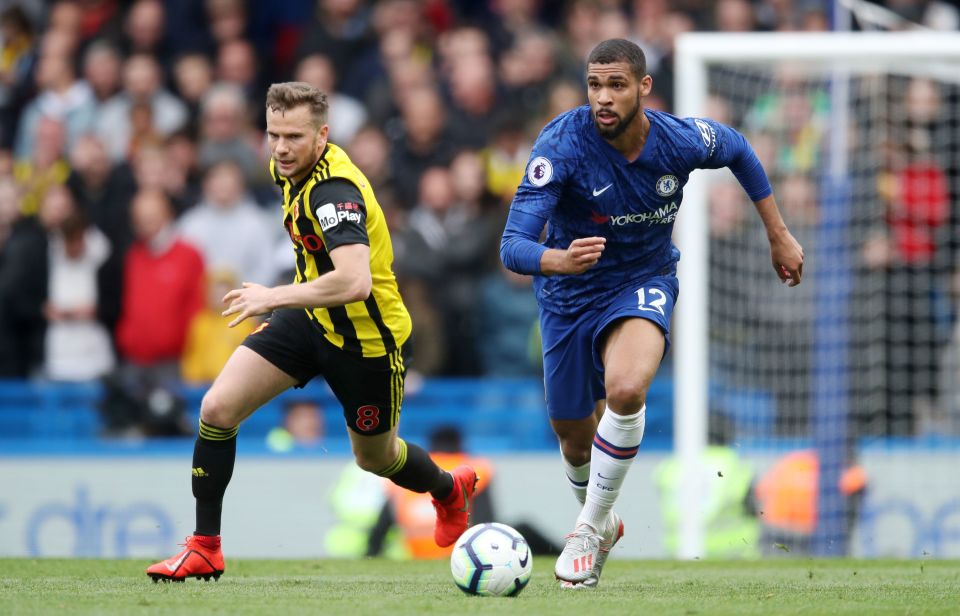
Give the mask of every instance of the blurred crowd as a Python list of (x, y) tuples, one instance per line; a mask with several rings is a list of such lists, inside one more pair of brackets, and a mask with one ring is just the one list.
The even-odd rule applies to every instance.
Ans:
[[(504, 271), (497, 257), (499, 234), (537, 132), (550, 118), (585, 101), (584, 58), (598, 41), (619, 36), (643, 46), (655, 85), (647, 106), (672, 111), (674, 38), (686, 31), (789, 31), (830, 29), (829, 2), (812, 0), (376, 0), (132, 0), (6, 0), (0, 8), (0, 378), (42, 378), (57, 381), (107, 380), (119, 398), (164, 390), (171, 382), (209, 382), (255, 322), (228, 330), (219, 314), (223, 293), (245, 281), (270, 285), (292, 281), (292, 248), (280, 225), (279, 197), (267, 173), (263, 101), (269, 83), (301, 79), (330, 94), (330, 140), (342, 146), (371, 181), (391, 227), (400, 287), (414, 320), (415, 369), (426, 375), (532, 375), (539, 371), (536, 307), (529, 279)], [(785, 100), (751, 100), (751, 112), (738, 117), (766, 137), (755, 144), (767, 164), (796, 164), (795, 171), (810, 170), (823, 128), (823, 101), (811, 100), (802, 126), (790, 133), (790, 89)], [(942, 29), (957, 29), (957, 9), (947, 2), (892, 0), (881, 4), (907, 20)], [(791, 211), (810, 214), (817, 195), (800, 174), (781, 174)], [(732, 215), (719, 186), (712, 212), (717, 232)], [(732, 119), (718, 96), (714, 115), (723, 122)]]

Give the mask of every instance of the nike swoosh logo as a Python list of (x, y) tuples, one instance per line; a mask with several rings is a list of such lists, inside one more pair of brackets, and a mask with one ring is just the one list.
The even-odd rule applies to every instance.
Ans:
[(599, 190), (595, 189), (593, 189), (593, 196), (595, 197), (600, 195), (607, 190), (612, 186), (612, 183), (611, 183)]
[(613, 478), (608, 477), (604, 476), (598, 472), (598, 477), (599, 477), (606, 480), (612, 480)]
[(190, 553), (185, 553), (172, 565), (168, 563), (164, 563), (167, 568), (170, 572), (175, 572), (182, 564), (189, 554)]
[(523, 558), (519, 559), (519, 563), (521, 567), (526, 567), (527, 563), (529, 559), (529, 552), (528, 550)]
[(470, 507), (469, 496), (468, 492), (465, 486), (461, 482), (461, 488), (463, 493), (464, 501), (464, 506), (460, 510), (461, 512), (465, 512), (469, 511)]

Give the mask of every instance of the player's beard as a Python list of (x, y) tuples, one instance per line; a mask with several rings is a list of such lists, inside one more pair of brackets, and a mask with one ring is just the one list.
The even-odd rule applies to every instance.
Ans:
[(595, 111), (594, 114), (594, 123), (601, 137), (609, 141), (613, 141), (623, 134), (634, 120), (638, 114), (640, 109), (640, 98), (638, 90), (634, 108), (622, 119), (615, 125), (611, 127), (605, 126), (600, 123)]

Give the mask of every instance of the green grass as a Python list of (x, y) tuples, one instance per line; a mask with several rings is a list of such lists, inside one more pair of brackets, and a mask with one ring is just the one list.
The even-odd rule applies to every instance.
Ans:
[(609, 614), (830, 614), (960, 614), (960, 561), (895, 561), (813, 560), (800, 558), (747, 563), (723, 562), (611, 561), (597, 591), (561, 591), (552, 578), (552, 559), (536, 559), (532, 582), (517, 599), (467, 597), (452, 584), (447, 562), (337, 561), (285, 561), (231, 560), (220, 582), (189, 580), (183, 584), (153, 584), (143, 572), (148, 562), (135, 560), (57, 560), (0, 559), (0, 614), (242, 614), (335, 614), (392, 616), (410, 614), (571, 614), (576, 615)]

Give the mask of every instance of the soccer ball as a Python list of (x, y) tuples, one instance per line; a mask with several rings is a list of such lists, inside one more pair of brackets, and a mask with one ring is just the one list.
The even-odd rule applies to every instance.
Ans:
[(457, 541), (451, 556), (451, 570), (455, 584), (467, 594), (483, 596), (517, 596), (529, 582), (532, 572), (532, 554), (523, 536), (510, 526), (498, 523), (486, 523), (473, 526), (465, 531)]

